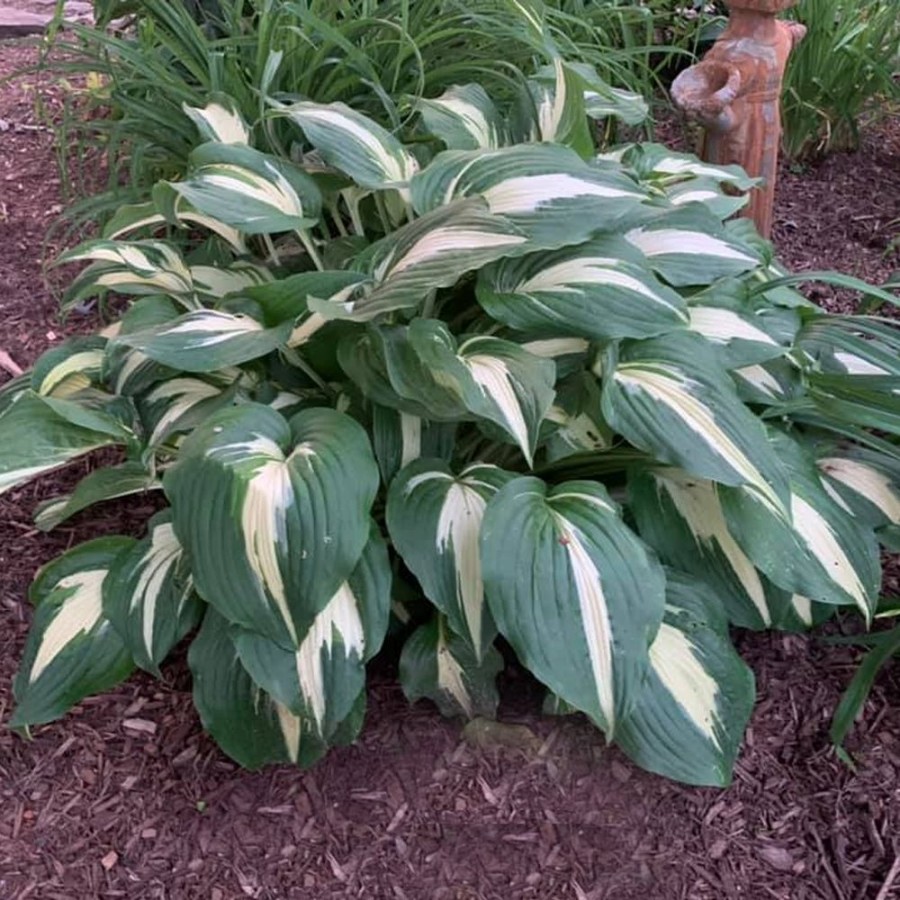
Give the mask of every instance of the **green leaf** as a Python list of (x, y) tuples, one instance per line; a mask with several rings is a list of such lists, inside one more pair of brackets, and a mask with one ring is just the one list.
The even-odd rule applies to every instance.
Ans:
[(384, 484), (388, 485), (402, 467), (417, 459), (427, 457), (432, 458), (437, 457), (449, 462), (455, 445), (456, 424), (430, 421), (389, 408), (374, 404), (372, 415), (372, 441)]
[(439, 154), (412, 182), (412, 199), (417, 212), (424, 214), (461, 198), (481, 196), (492, 214), (503, 216), (529, 238), (534, 247), (554, 248), (585, 241), (596, 233), (616, 230), (645, 218), (648, 212), (640, 206), (647, 196), (642, 188), (620, 173), (593, 169), (569, 148), (551, 144), (525, 144), (493, 151), (446, 151)]
[(459, 150), (494, 149), (505, 143), (505, 129), (500, 116), (493, 102), (481, 86), (475, 83), (451, 87), (435, 99), (418, 99), (415, 109), (421, 116), (424, 127), (427, 132), (443, 141), (448, 149)]
[(745, 553), (772, 582), (785, 590), (822, 603), (855, 606), (869, 620), (877, 602), (881, 579), (877, 543), (873, 532), (850, 514), (846, 506), (836, 501), (826, 490), (814, 462), (786, 435), (772, 431), (771, 444), (790, 476), (790, 495), (784, 511), (778, 512), (762, 501), (758, 494), (744, 489), (720, 488), (719, 493), (729, 529)]
[(302, 129), (308, 141), (314, 146), (329, 165), (345, 173), (361, 186), (373, 190), (389, 188), (404, 188), (418, 169), (415, 159), (394, 136), (372, 120), (341, 103), (322, 104), (302, 101), (282, 108), (281, 112)]
[(71, 338), (47, 351), (36, 361), (31, 374), (31, 386), (38, 395), (65, 398), (99, 382), (105, 355), (106, 339), (98, 335), (84, 337), (80, 336)]
[[(72, 422), (67, 407), (58, 407), (28, 389), (20, 393), (0, 415), (0, 494), (41, 474), (58, 467), (75, 458), (99, 448), (124, 441), (125, 436), (121, 429), (118, 437), (111, 433), (112, 428), (101, 428), (102, 423), (88, 418), (89, 423), (98, 427), (94, 428)], [(66, 401), (55, 401), (60, 405)]]
[(200, 146), (191, 155), (192, 172), (185, 181), (169, 182), (169, 187), (201, 213), (247, 234), (266, 234), (307, 228), (316, 223), (320, 212), (322, 199), (314, 180), (302, 170), (285, 161), (242, 145), (211, 142)]
[(243, 767), (252, 770), (274, 763), (290, 763), (305, 767), (310, 766), (323, 756), (327, 748), (308, 722), (295, 715), (256, 685), (241, 664), (236, 648), (229, 634), (229, 623), (213, 609), (208, 607), (200, 631), (190, 647), (188, 661), (193, 677), (193, 699), (203, 725), (224, 752)]
[(496, 636), (496, 630), (485, 602), (479, 541), (481, 526), (487, 502), (513, 476), (496, 467), (477, 463), (466, 467), (455, 477), (447, 464), (437, 459), (421, 459), (408, 464), (393, 481), (388, 494), (386, 520), (393, 544), (429, 599), (447, 617), (451, 630), (467, 642), (479, 664)]
[(497, 627), (532, 673), (568, 703), (589, 715), (612, 738), (619, 722), (632, 709), (648, 669), (648, 649), (662, 618), (665, 578), (654, 554), (623, 524), (618, 509), (598, 483), (574, 480), (549, 489), (538, 479), (524, 476), (509, 483), (489, 502), (482, 526), (481, 556), (487, 600)]
[(818, 468), (832, 487), (858, 518), (873, 527), (889, 525), (900, 525), (900, 463), (884, 455), (871, 451), (856, 450), (852, 455), (832, 455), (817, 459)]
[(748, 313), (741, 313), (724, 306), (692, 303), (688, 309), (690, 330), (701, 335), (721, 350), (723, 364), (730, 369), (759, 364), (786, 354), (787, 349), (779, 340), (773, 322), (763, 314), (752, 315)]
[(238, 628), (232, 629), (231, 635), (242, 664), (257, 684), (277, 701), (311, 724), (318, 736), (329, 742), (351, 711), (365, 685), (365, 664), (380, 648), (388, 625), (391, 595), (391, 571), (385, 544), (373, 522), (370, 539), (356, 568), (317, 616), (296, 650), (288, 650), (257, 633)]
[(127, 649), (102, 611), (102, 588), (109, 571), (119, 555), (133, 546), (133, 540), (125, 537), (106, 537), (81, 544), (44, 566), (35, 578), (28, 595), (37, 609), (13, 688), (17, 705), (9, 724), (16, 728), (46, 723), (59, 717), (86, 696), (108, 689), (126, 678), (133, 669), (133, 662)]
[(433, 701), (443, 715), (450, 717), (462, 715), (470, 719), (478, 717), (494, 718), (499, 700), (494, 679), (504, 667), (502, 657), (492, 645), (479, 661), (475, 656), (469, 643), (454, 633), (448, 626), (444, 617), (439, 614), (414, 631), (406, 641), (400, 656), (399, 677), (405, 695), (410, 702), (425, 698)]
[(287, 422), (276, 411), (258, 404), (246, 404), (213, 414), (185, 440), (177, 463), (165, 473), (164, 485), (171, 502), (176, 533), (188, 551), (198, 592), (232, 623), (261, 634), (289, 650), (296, 650), (318, 616), (355, 569), (369, 536), (369, 511), (378, 486), (378, 472), (365, 431), (352, 418), (329, 408), (304, 409)]
[(546, 422), (551, 429), (546, 440), (542, 442), (548, 462), (554, 462), (576, 454), (595, 453), (612, 448), (615, 437), (611, 429), (602, 416), (600, 391), (595, 379), (590, 373), (582, 371), (557, 384), (557, 390), (554, 404), (547, 413)]
[(760, 266), (762, 260), (752, 247), (728, 235), (718, 218), (699, 204), (690, 204), (666, 213), (626, 233), (624, 238), (643, 254), (649, 266), (674, 286), (708, 284), (718, 278), (738, 275)]
[(671, 571), (667, 573), (666, 615), (650, 649), (650, 671), (635, 709), (621, 723), (615, 739), (624, 752), (644, 768), (689, 784), (725, 787), (730, 783), (732, 770), (755, 699), (754, 675), (739, 657), (730, 643), (727, 625), (715, 595), (694, 579)]
[(622, 249), (630, 256), (628, 245), (617, 239), (601, 238), (575, 247), (503, 260), (481, 270), (478, 277), (477, 300), (489, 315), (514, 329), (540, 331), (562, 336), (577, 336), (594, 340), (655, 336), (686, 325), (688, 321), (684, 300), (675, 292), (661, 283), (647, 270), (621, 257)]
[(660, 461), (675, 464), (697, 476), (732, 485), (745, 484), (774, 509), (781, 509), (787, 490), (781, 465), (770, 445), (761, 422), (739, 401), (728, 377), (705, 340), (686, 331), (649, 340), (622, 343), (618, 359), (608, 353), (604, 371), (603, 412), (611, 426), (635, 446), (654, 455)]
[(127, 462), (117, 466), (99, 468), (82, 478), (72, 493), (54, 498), (40, 505), (34, 516), (35, 526), (44, 531), (50, 531), (79, 512), (97, 503), (112, 499), (138, 494), (162, 488), (162, 483), (140, 463)]
[(190, 312), (172, 321), (144, 330), (122, 335), (117, 338), (117, 342), (138, 350), (159, 363), (188, 372), (211, 372), (224, 367), (236, 365), (268, 354), (286, 341), (291, 331), (289, 323), (268, 329), (249, 316), (206, 309)]
[(160, 675), (159, 665), (179, 640), (198, 624), (202, 615), (203, 603), (193, 593), (193, 583), (183, 549), (175, 534), (169, 509), (152, 517), (148, 525), (148, 536), (120, 554), (111, 567), (103, 585), (103, 613), (119, 634), (137, 665), (153, 674)]
[(199, 378), (177, 377), (161, 382), (139, 399), (138, 404), (147, 432), (146, 443), (147, 447), (157, 447), (175, 433), (189, 430), (211, 413), (232, 400), (233, 392), (227, 391), (224, 387)]

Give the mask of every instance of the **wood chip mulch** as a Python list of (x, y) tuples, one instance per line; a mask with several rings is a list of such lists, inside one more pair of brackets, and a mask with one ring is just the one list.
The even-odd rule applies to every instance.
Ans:
[[(529, 729), (532, 740), (475, 745), (426, 703), (408, 706), (384, 663), (371, 678), (367, 724), (357, 745), (335, 750), (311, 772), (282, 768), (245, 773), (220, 754), (196, 723), (183, 655), (167, 666), (161, 683), (139, 674), (113, 692), (85, 701), (60, 723), (37, 729), (31, 742), (0, 729), (0, 899), (5, 900), (193, 900), (324, 900), (355, 897), (370, 900), (732, 900), (887, 900), (900, 895), (900, 667), (886, 668), (848, 745), (858, 759), (855, 773), (835, 758), (827, 742), (830, 716), (859, 659), (857, 651), (814, 636), (740, 634), (737, 647), (756, 673), (759, 699), (732, 786), (726, 790), (692, 789), (640, 772), (580, 718), (557, 720), (539, 716), (541, 693), (525, 674), (513, 668), (504, 676), (501, 721)], [(0, 87), (0, 117), (12, 126), (0, 135), (0, 346), (22, 367), (65, 333), (41, 275), (44, 233), (60, 207), (51, 133), (35, 128), (36, 79), (26, 75)], [(782, 179), (777, 240), (794, 267), (837, 267), (865, 276), (891, 268), (883, 254), (884, 230), (899, 201), (897, 129), (888, 129), (873, 148)], [(83, 461), (62, 474), (0, 497), (0, 721), (10, 714), (11, 684), (30, 618), (25, 592), (35, 568), (72, 543), (103, 533), (138, 533), (153, 503), (106, 504), (48, 536), (35, 531), (30, 520), (36, 502), (72, 485), (87, 466)], [(0, 78), (34, 56), (29, 45), (0, 46)], [(42, 84), (45, 105), (58, 102), (58, 86)], [(897, 592), (896, 568), (887, 587)]]

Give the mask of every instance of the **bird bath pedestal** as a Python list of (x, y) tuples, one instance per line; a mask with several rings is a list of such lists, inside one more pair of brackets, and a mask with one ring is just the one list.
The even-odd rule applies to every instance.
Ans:
[(776, 19), (778, 13), (795, 5), (798, 0), (724, 0), (730, 11), (728, 26), (701, 62), (683, 71), (672, 84), (672, 97), (678, 107), (703, 125), (705, 133), (701, 154), (706, 161), (722, 165), (739, 164), (752, 176), (763, 178), (763, 185), (752, 190), (744, 215), (752, 218), (761, 234), (767, 238), (771, 232), (775, 182), (781, 133), (780, 97), (784, 72), (791, 49), (805, 34), (805, 25)]

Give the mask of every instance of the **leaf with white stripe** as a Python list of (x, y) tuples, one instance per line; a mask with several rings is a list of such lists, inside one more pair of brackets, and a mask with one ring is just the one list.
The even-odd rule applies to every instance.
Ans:
[(141, 464), (136, 462), (127, 462), (120, 465), (96, 469), (80, 480), (72, 494), (61, 495), (41, 504), (34, 514), (35, 527), (48, 532), (78, 513), (97, 503), (116, 498), (141, 494), (147, 491), (161, 489), (162, 483)]
[(604, 370), (603, 413), (613, 428), (639, 448), (652, 454), (660, 461), (675, 464), (697, 476), (732, 485), (745, 484), (773, 509), (782, 509), (787, 487), (781, 465), (770, 445), (761, 422), (738, 399), (725, 370), (718, 363), (714, 352), (705, 339), (689, 332), (676, 332), (657, 339), (623, 342), (617, 359), (610, 353)]
[(873, 451), (856, 450), (852, 455), (831, 455), (817, 459), (818, 468), (831, 486), (861, 520), (876, 528), (888, 525), (900, 526), (900, 462)]
[(619, 510), (599, 483), (573, 480), (549, 489), (538, 478), (522, 477), (510, 482), (489, 502), (482, 525), (481, 551), (484, 583), (489, 607), (501, 634), (511, 643), (519, 659), (543, 683), (570, 704), (589, 715), (612, 739), (619, 723), (637, 702), (649, 663), (648, 650), (663, 615), (665, 577), (655, 556), (622, 521)]
[(455, 447), (456, 423), (435, 422), (373, 403), (372, 420), (372, 441), (384, 484), (388, 485), (401, 468), (420, 458), (439, 458), (449, 462)]
[(356, 568), (317, 615), (296, 649), (289, 650), (254, 632), (238, 628), (232, 629), (231, 635), (243, 665), (255, 682), (292, 713), (308, 721), (318, 736), (328, 742), (351, 711), (365, 684), (365, 663), (380, 650), (388, 624), (391, 596), (391, 571), (385, 544), (373, 522), (371, 537)]
[(615, 435), (603, 417), (600, 390), (595, 378), (588, 372), (581, 371), (556, 384), (556, 399), (546, 415), (545, 426), (549, 434), (542, 443), (548, 462), (553, 462), (575, 454), (593, 454), (613, 447)]
[(41, 395), (65, 398), (93, 385), (100, 384), (107, 340), (99, 335), (85, 337), (77, 337), (71, 338), (47, 351), (35, 362), (31, 376), (31, 385), (34, 391)]
[(775, 329), (765, 316), (741, 312), (721, 306), (691, 304), (688, 309), (690, 320), (689, 329), (701, 335), (720, 350), (724, 365), (730, 369), (756, 365), (786, 354), (787, 348), (780, 343)]
[(291, 325), (287, 323), (268, 329), (250, 316), (206, 309), (186, 313), (174, 320), (143, 330), (120, 335), (116, 342), (138, 350), (153, 360), (176, 369), (188, 372), (210, 372), (264, 356), (284, 344), (291, 332)]
[(237, 293), (244, 293), (250, 288), (273, 281), (273, 277), (270, 271), (264, 267), (239, 260), (227, 267), (195, 265), (191, 267), (191, 275), (196, 292), (205, 297), (207, 301), (215, 301)]
[(417, 101), (416, 110), (421, 116), (426, 131), (443, 141), (448, 149), (459, 150), (493, 149), (505, 144), (505, 127), (493, 102), (481, 86), (476, 83), (451, 87), (435, 99), (421, 99)]
[(184, 181), (168, 183), (171, 189), (190, 203), (191, 207), (203, 214), (233, 227), (246, 234), (267, 234), (308, 228), (318, 220), (322, 199), (316, 183), (307, 173), (288, 162), (245, 146), (212, 142), (200, 146), (190, 155), (191, 173)]
[(213, 414), (184, 441), (177, 463), (165, 473), (164, 485), (171, 503), (176, 530), (189, 555), (198, 593), (234, 624), (259, 633), (288, 649), (296, 649), (316, 618), (355, 569), (369, 536), (369, 511), (379, 483), (378, 472), (365, 431), (351, 417), (327, 408), (301, 410), (288, 422), (271, 408), (257, 404), (245, 404)]
[(715, 484), (674, 468), (658, 468), (633, 473), (629, 479), (630, 506), (642, 538), (658, 552), (663, 562), (690, 574), (700, 582), (704, 582), (715, 592), (733, 624), (754, 629), (768, 628), (779, 623), (790, 600), (790, 594), (772, 584), (754, 565), (737, 543), (729, 530)]
[(412, 199), (417, 212), (424, 214), (461, 198), (482, 197), (491, 213), (508, 219), (526, 235), (535, 247), (553, 248), (583, 242), (599, 232), (613, 231), (637, 223), (648, 216), (643, 203), (647, 196), (643, 189), (619, 171), (600, 171), (588, 165), (572, 149), (552, 144), (524, 144), (493, 151), (446, 151), (439, 154), (412, 182)]
[(101, 240), (88, 241), (59, 257), (59, 263), (93, 261), (72, 282), (66, 292), (63, 305), (67, 308), (89, 297), (111, 290), (121, 294), (135, 295), (166, 294), (187, 305), (193, 305), (193, 286), (190, 270), (176, 249), (166, 242), (154, 240), (132, 241)]
[(133, 669), (133, 661), (123, 642), (104, 614), (102, 603), (103, 584), (117, 557), (133, 546), (134, 540), (124, 537), (106, 537), (80, 544), (49, 563), (39, 571), (29, 591), (29, 597), (37, 609), (14, 684), (16, 708), (8, 724), (16, 728), (42, 724), (60, 717), (76, 703), (88, 695), (108, 689), (126, 678)]
[(687, 325), (685, 301), (674, 291), (661, 283), (647, 269), (628, 260), (629, 245), (623, 245), (627, 258), (622, 258), (623, 241), (601, 238), (575, 247), (503, 260), (481, 270), (478, 276), (477, 299), (488, 314), (512, 328), (599, 340), (653, 336)]
[(29, 389), (17, 395), (0, 415), (0, 494), (41, 474), (58, 467), (73, 459), (105, 446), (125, 442), (128, 436), (124, 431), (116, 435), (113, 428), (100, 427), (105, 423), (89, 415), (86, 409), (83, 423), (73, 422), (71, 417), (66, 415), (66, 401), (42, 398)]
[(485, 603), (479, 540), (482, 521), (488, 501), (513, 476), (494, 466), (475, 464), (468, 466), (455, 476), (447, 464), (435, 459), (421, 459), (407, 465), (393, 481), (388, 494), (386, 520), (393, 544), (410, 570), (417, 578), (426, 596), (447, 618), (451, 629), (469, 644), (477, 660), (481, 661), (496, 636), (496, 628)]
[(310, 310), (331, 318), (351, 318), (366, 322), (379, 314), (395, 310), (420, 308), (435, 290), (454, 286), (463, 275), (497, 259), (520, 251), (527, 241), (522, 232), (503, 217), (490, 214), (481, 200), (473, 199), (441, 207), (400, 228), (374, 245), (368, 253), (373, 284), (362, 296), (355, 300), (340, 298), (339, 302), (310, 302)]
[(821, 603), (856, 606), (866, 618), (870, 618), (877, 602), (881, 580), (878, 546), (873, 531), (849, 513), (848, 508), (827, 491), (814, 461), (787, 435), (773, 431), (769, 439), (790, 477), (790, 492), (785, 513), (777, 514), (754, 493), (740, 488), (719, 489), (719, 494), (730, 531), (749, 558), (775, 584), (787, 591)]
[(301, 128), (307, 139), (330, 166), (343, 172), (364, 188), (375, 190), (390, 188), (404, 189), (419, 167), (415, 159), (394, 136), (372, 120), (342, 103), (323, 104), (303, 101), (281, 108), (280, 112)]
[(624, 238), (643, 254), (649, 266), (671, 284), (678, 286), (707, 284), (718, 278), (740, 275), (761, 265), (762, 260), (755, 249), (727, 233), (718, 217), (697, 203), (664, 214), (643, 225), (626, 232)]
[[(327, 748), (309, 722), (295, 715), (256, 684), (244, 668), (230, 634), (228, 622), (213, 609), (207, 608), (200, 631), (190, 646), (188, 661), (193, 678), (193, 699), (203, 726), (226, 754), (245, 768), (255, 770), (272, 763), (288, 763), (304, 767), (311, 766), (323, 756)], [(361, 723), (361, 708), (349, 717), (357, 719), (356, 731)]]
[(615, 740), (622, 750), (643, 768), (689, 784), (725, 787), (731, 782), (732, 770), (755, 701), (755, 680), (752, 672), (736, 653), (728, 637), (728, 627), (714, 594), (694, 579), (669, 570), (667, 577), (665, 618), (650, 649), (650, 667), (645, 686), (633, 711), (621, 724)]
[(203, 604), (194, 593), (188, 563), (182, 547), (175, 534), (170, 511), (166, 510), (153, 517), (148, 524), (148, 536), (119, 555), (103, 584), (103, 613), (120, 635), (137, 665), (155, 675), (160, 676), (159, 665), (179, 640), (197, 625), (202, 615)]
[(692, 203), (699, 203), (706, 207), (711, 213), (721, 220), (725, 220), (746, 206), (749, 198), (745, 195), (735, 195), (724, 192), (713, 178), (689, 178), (688, 180), (680, 181), (665, 188), (666, 195), (673, 206), (679, 207)]
[(185, 114), (193, 121), (202, 137), (208, 141), (216, 141), (228, 144), (248, 144), (250, 139), (250, 130), (233, 98), (225, 94), (215, 92), (205, 107), (193, 107), (183, 104), (182, 108)]
[(635, 168), (642, 180), (650, 180), (664, 185), (681, 184), (691, 186), (707, 180), (717, 184), (729, 185), (738, 191), (746, 191), (760, 184), (760, 179), (751, 177), (738, 165), (718, 165), (702, 160), (692, 154), (678, 153), (661, 144), (642, 143), (632, 146), (624, 156), (624, 160)]
[(160, 383), (138, 400), (138, 406), (145, 429), (147, 447), (157, 447), (174, 434), (189, 430), (217, 409), (233, 400), (233, 391), (227, 391), (221, 386), (199, 378), (187, 377), (175, 377)]
[(437, 614), (427, 623), (419, 627), (407, 638), (401, 653), (399, 665), (399, 679), (405, 695), (411, 703), (424, 698), (434, 702), (446, 717), (464, 716), (469, 719), (477, 717), (494, 718), (499, 701), (495, 680), (503, 666), (503, 658), (492, 645), (480, 660), (476, 659), (469, 643), (451, 630), (444, 616)]

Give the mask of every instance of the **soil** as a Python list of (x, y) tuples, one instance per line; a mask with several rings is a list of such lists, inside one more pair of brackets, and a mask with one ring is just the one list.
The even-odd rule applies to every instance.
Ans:
[[(827, 740), (830, 717), (859, 657), (854, 649), (829, 643), (825, 635), (738, 634), (738, 649), (757, 675), (758, 701), (731, 788), (691, 789), (639, 771), (581, 718), (555, 719), (540, 716), (541, 691), (516, 668), (504, 675), (501, 721), (526, 727), (537, 737), (533, 748), (474, 745), (427, 703), (409, 706), (384, 665), (370, 679), (366, 727), (356, 745), (334, 750), (310, 772), (281, 767), (258, 773), (242, 772), (201, 731), (191, 705), (189, 673), (177, 653), (160, 682), (139, 674), (112, 692), (84, 701), (59, 723), (35, 730), (32, 742), (0, 729), (0, 897), (4, 900), (146, 900), (322, 900), (357, 897), (369, 900), (732, 900), (887, 900), (900, 894), (900, 668), (885, 669), (848, 744), (858, 763), (855, 772), (836, 759)], [(23, 368), (69, 330), (92, 322), (59, 323), (41, 268), (58, 248), (42, 243), (62, 204), (51, 135), (34, 112), (38, 92), (51, 113), (59, 106), (60, 86), (25, 75), (3, 85), (3, 76), (35, 57), (32, 44), (0, 44), (0, 117), (11, 126), (0, 134), (0, 346)], [(862, 152), (781, 177), (775, 242), (792, 268), (836, 268), (881, 282), (899, 260), (883, 255), (892, 218), (900, 216), (900, 131), (895, 124), (867, 134)], [(47, 536), (32, 528), (34, 504), (71, 486), (90, 464), (82, 462), (59, 475), (0, 497), (0, 722), (10, 713), (12, 680), (29, 625), (26, 589), (37, 567), (78, 540), (109, 533), (139, 533), (150, 507), (140, 501), (105, 504)], [(899, 591), (893, 573), (885, 589)]]

